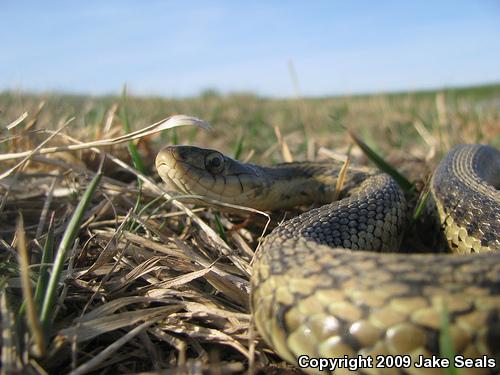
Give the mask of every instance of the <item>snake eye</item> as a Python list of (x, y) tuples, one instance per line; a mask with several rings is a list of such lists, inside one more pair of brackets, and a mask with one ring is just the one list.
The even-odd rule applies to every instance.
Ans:
[(212, 174), (217, 174), (223, 171), (224, 169), (224, 156), (218, 152), (214, 152), (209, 154), (205, 157), (205, 169)]

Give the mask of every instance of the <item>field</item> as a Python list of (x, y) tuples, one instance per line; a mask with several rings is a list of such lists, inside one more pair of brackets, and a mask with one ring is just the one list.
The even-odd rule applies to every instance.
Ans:
[[(308, 99), (267, 99), (248, 94), (220, 95), (210, 90), (195, 98), (179, 99), (124, 97), (90, 97), (53, 94), (34, 95), (12, 92), (0, 93), (0, 122), (2, 129), (0, 148), (0, 313), (2, 317), (2, 371), (32, 373), (143, 372), (169, 369), (164, 373), (239, 373), (243, 371), (296, 371), (273, 354), (252, 328), (248, 300), (251, 259), (266, 223), (266, 217), (214, 206), (184, 204), (169, 199), (154, 168), (154, 156), (163, 145), (184, 143), (217, 149), (239, 159), (265, 164), (349, 154), (354, 163), (374, 165), (353, 142), (349, 132), (353, 132), (417, 187), (409, 193), (411, 213), (435, 165), (449, 148), (458, 143), (486, 143), (500, 148), (500, 84), (478, 87), (419, 92)], [(118, 137), (176, 114), (195, 116), (211, 124), (209, 131), (194, 127), (180, 127), (111, 145), (84, 144), (71, 151), (71, 145)], [(272, 214), (271, 229), (288, 214)], [(42, 151), (52, 146), (62, 146), (57, 153)], [(39, 147), (42, 152), (23, 153)]]

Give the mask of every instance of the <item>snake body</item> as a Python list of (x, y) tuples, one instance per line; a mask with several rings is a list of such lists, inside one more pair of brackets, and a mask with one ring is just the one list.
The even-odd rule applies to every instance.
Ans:
[[(388, 175), (361, 168), (349, 168), (340, 200), (334, 201), (336, 177), (341, 167), (335, 163), (307, 162), (282, 164), (271, 168), (238, 162), (216, 151), (189, 146), (173, 146), (163, 149), (157, 156), (156, 163), (160, 176), (184, 193), (205, 195), (210, 198), (261, 209), (272, 209), (316, 201), (325, 205), (306, 212), (281, 224), (266, 237), (254, 259), (252, 279), (252, 311), (257, 328), (265, 340), (282, 358), (295, 365), (300, 355), (312, 358), (350, 358), (358, 356), (377, 358), (376, 355), (409, 355), (412, 359), (412, 368), (365, 368), (359, 371), (369, 373), (429, 373), (430, 369), (415, 368), (418, 358), (443, 355), (442, 331), (448, 327), (447, 337), (455, 353), (466, 358), (494, 358), (494, 367), (475, 368), (473, 373), (493, 373), (500, 370), (500, 154), (495, 148), (482, 145), (459, 145), (450, 151), (434, 172), (430, 188), (430, 205), (435, 211), (451, 249), (458, 253), (479, 253), (474, 255), (426, 254), (397, 253), (407, 220), (405, 198), (399, 187)], [(342, 374), (345, 368), (335, 371)]]

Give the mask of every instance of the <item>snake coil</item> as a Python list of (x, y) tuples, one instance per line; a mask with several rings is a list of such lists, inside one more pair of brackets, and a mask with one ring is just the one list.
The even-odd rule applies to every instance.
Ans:
[[(451, 249), (459, 254), (478, 253), (473, 256), (441, 254), (397, 254), (406, 222), (406, 204), (403, 194), (396, 183), (387, 175), (362, 168), (353, 168), (348, 174), (341, 200), (332, 202), (335, 191), (335, 179), (341, 166), (332, 163), (310, 162), (281, 164), (273, 168), (240, 163), (216, 151), (189, 146), (173, 146), (163, 149), (157, 156), (156, 163), (160, 176), (184, 193), (204, 195), (214, 199), (261, 209), (273, 209), (315, 201), (325, 204), (279, 225), (264, 241), (254, 259), (252, 279), (252, 311), (258, 330), (268, 344), (283, 358), (296, 366), (298, 357), (305, 355), (311, 358), (374, 357), (381, 355), (409, 355), (415, 364), (419, 357), (441, 356), (440, 340), (444, 317), (449, 320), (449, 337), (456, 354), (469, 358), (496, 358), (496, 368), (475, 369), (480, 373), (499, 372), (500, 366), (500, 152), (489, 145), (459, 145), (449, 152), (434, 172), (430, 190), (432, 203)], [(367, 373), (430, 373), (414, 366), (408, 369), (361, 369)]]

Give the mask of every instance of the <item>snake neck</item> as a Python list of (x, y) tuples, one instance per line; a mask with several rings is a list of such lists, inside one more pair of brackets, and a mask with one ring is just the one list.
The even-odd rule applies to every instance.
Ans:
[(259, 196), (258, 204), (253, 206), (261, 206), (267, 210), (274, 210), (312, 204), (326, 204), (350, 194), (368, 178), (377, 173), (372, 170), (365, 168), (348, 168), (341, 189), (337, 192), (337, 182), (343, 163), (327, 161), (329, 162), (302, 162), (284, 163), (269, 167), (265, 167), (253, 165), (252, 167), (258, 169), (259, 174), (264, 182), (258, 192)]
[(268, 237), (270, 241), (282, 241), (286, 239), (298, 238), (338, 248), (346, 248), (354, 250), (360, 249), (372, 251), (387, 252), (398, 251), (406, 222), (406, 203), (403, 193), (395, 181), (386, 174), (378, 174), (365, 180), (358, 186), (349, 192), (349, 196), (339, 200), (308, 211), (283, 223), (272, 232)]

